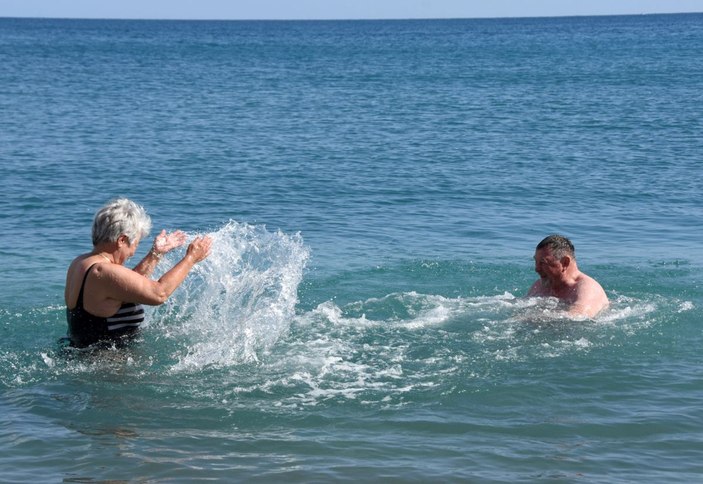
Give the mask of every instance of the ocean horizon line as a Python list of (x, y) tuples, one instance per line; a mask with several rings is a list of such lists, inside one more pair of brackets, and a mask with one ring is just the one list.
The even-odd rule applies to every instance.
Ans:
[(653, 12), (610, 14), (556, 15), (518, 16), (454, 17), (369, 17), (347, 18), (209, 18), (181, 18), (133, 17), (110, 17), (34, 16), (0, 16), (0, 20), (51, 20), (74, 21), (117, 21), (176, 22), (391, 22), (396, 21), (400, 22), (413, 21), (438, 21), (507, 20), (569, 19), (592, 18), (658, 16), (669, 16), (702, 15), (703, 11), (687, 11), (685, 12)]

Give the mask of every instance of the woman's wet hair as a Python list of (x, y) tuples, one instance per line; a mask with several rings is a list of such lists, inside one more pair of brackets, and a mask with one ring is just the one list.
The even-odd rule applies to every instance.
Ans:
[(104, 242), (114, 242), (123, 234), (127, 236), (130, 245), (136, 240), (140, 240), (148, 235), (151, 229), (151, 220), (143, 207), (128, 199), (124, 198), (118, 198), (107, 202), (95, 215), (92, 230), (92, 241), (94, 246)]

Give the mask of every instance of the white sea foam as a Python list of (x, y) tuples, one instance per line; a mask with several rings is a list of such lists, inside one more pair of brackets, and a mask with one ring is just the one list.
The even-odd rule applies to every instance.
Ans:
[(680, 303), (678, 311), (679, 313), (689, 311), (694, 309), (695, 308), (694, 304), (690, 301), (684, 301)]

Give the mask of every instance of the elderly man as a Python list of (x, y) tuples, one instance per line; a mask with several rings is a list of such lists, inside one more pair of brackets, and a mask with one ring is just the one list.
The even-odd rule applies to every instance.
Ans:
[(560, 235), (550, 235), (544, 239), (537, 245), (534, 257), (535, 263), (535, 270), (541, 278), (533, 284), (528, 293), (528, 297), (555, 297), (567, 304), (570, 315), (593, 317), (608, 306), (609, 302), (604, 290), (598, 282), (584, 273), (580, 272), (577, 266), (574, 246), (568, 238)]

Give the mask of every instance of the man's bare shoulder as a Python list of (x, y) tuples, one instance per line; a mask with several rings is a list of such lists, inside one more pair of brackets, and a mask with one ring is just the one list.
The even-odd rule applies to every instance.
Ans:
[(581, 273), (577, 279), (577, 290), (576, 299), (572, 307), (572, 312), (583, 314), (590, 317), (593, 317), (609, 305), (609, 301), (603, 288), (595, 279), (585, 274)]
[(584, 273), (581, 272), (577, 278), (577, 282), (578, 292), (581, 293), (582, 291), (586, 293), (597, 293), (601, 294), (605, 297), (605, 292), (601, 285), (593, 278)]

